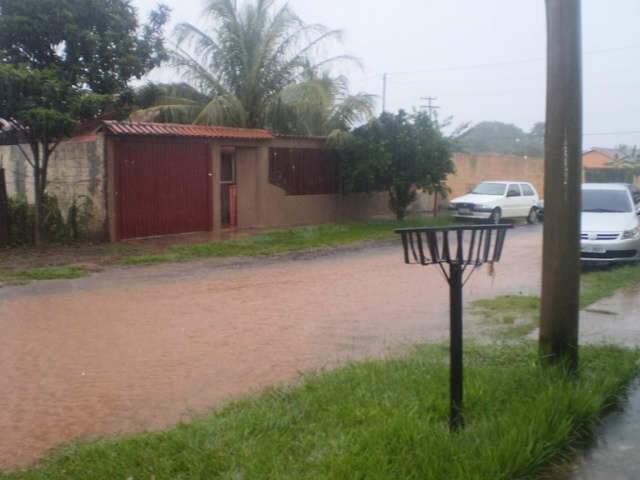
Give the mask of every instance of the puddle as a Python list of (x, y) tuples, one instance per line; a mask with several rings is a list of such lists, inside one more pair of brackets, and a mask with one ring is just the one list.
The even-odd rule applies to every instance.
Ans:
[(613, 311), (597, 309), (585, 309), (585, 312), (602, 315), (616, 316), (619, 313)]
[(549, 478), (549, 480), (637, 480), (640, 476), (640, 384), (637, 384), (631, 394), (627, 403), (622, 406), (624, 410), (615, 412), (607, 416), (601, 426), (596, 430), (593, 444), (587, 449), (580, 452), (576, 461)]

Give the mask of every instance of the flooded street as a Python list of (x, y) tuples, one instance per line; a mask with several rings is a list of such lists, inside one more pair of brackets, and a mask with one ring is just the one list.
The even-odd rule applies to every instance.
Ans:
[[(164, 428), (220, 405), (222, 401), (277, 383), (295, 380), (302, 371), (334, 366), (346, 360), (396, 351), (409, 344), (443, 338), (448, 333), (448, 288), (438, 269), (404, 265), (400, 245), (372, 247), (297, 258), (258, 260), (224, 267), (210, 261), (110, 270), (85, 279), (43, 282), (24, 287), (0, 288), (0, 469), (30, 464), (55, 447), (69, 441)], [(520, 227), (509, 233), (502, 261), (490, 277), (486, 269), (476, 273), (465, 289), (467, 301), (507, 293), (537, 293), (540, 279), (541, 227)]]

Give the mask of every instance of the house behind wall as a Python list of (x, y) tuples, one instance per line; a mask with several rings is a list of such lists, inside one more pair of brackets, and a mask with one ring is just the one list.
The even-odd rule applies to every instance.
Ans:
[[(215, 232), (222, 227), (220, 208), (220, 159), (223, 151), (233, 152), (235, 163), (235, 186), (237, 190), (237, 226), (241, 228), (252, 227), (279, 227), (355, 220), (393, 215), (388, 206), (388, 194), (382, 193), (344, 195), (324, 190), (321, 183), (312, 183), (306, 187), (309, 191), (288, 191), (274, 178), (271, 169), (273, 152), (278, 150), (311, 151), (323, 149), (325, 140), (321, 138), (297, 137), (280, 137), (269, 134), (261, 140), (222, 138), (179, 140), (206, 142), (211, 156), (211, 226)], [(125, 133), (117, 135), (105, 130), (100, 133), (74, 139), (59, 146), (50, 162), (48, 193), (57, 196), (63, 215), (75, 200), (90, 199), (93, 209), (90, 227), (95, 237), (122, 239), (117, 230), (117, 188), (113, 160), (108, 154), (110, 144), (127, 138), (137, 141), (155, 141), (153, 135), (136, 136)], [(542, 194), (543, 188), (543, 159), (496, 155), (476, 155), (456, 154), (453, 160), (457, 171), (447, 179), (452, 191), (449, 198), (462, 195), (480, 181), (515, 178), (533, 183)], [(19, 148), (14, 146), (0, 146), (0, 161), (6, 169), (9, 196), (21, 196), (33, 201), (33, 184), (31, 171)], [(430, 211), (433, 206), (433, 196), (422, 193), (410, 208), (410, 214)], [(166, 134), (162, 141), (169, 146), (175, 137)], [(152, 202), (144, 208), (154, 209)], [(126, 203), (118, 208), (128, 208)], [(28, 148), (22, 148), (28, 154)]]
[[(206, 195), (211, 199), (207, 207), (211, 216), (209, 223), (203, 216), (198, 220), (199, 230), (210, 229), (220, 231), (232, 218), (234, 227), (279, 227), (337, 222), (391, 215), (387, 193), (342, 195), (337, 190), (336, 165), (332, 163), (332, 154), (325, 147), (326, 139), (309, 137), (277, 137), (264, 130), (228, 129), (216, 127), (193, 127), (181, 125), (141, 124), (105, 122), (104, 133), (107, 155), (107, 195), (110, 238), (115, 241), (138, 236), (177, 233), (182, 228), (179, 224), (188, 212), (180, 213), (180, 205), (196, 203), (199, 215), (206, 213), (200, 201), (190, 198), (193, 192), (183, 191), (179, 185), (168, 183), (166, 172), (177, 162), (185, 169), (202, 169), (202, 161), (187, 153), (167, 153), (177, 144), (185, 152), (193, 145), (210, 145), (210, 171), (189, 177), (202, 189), (199, 178), (209, 175), (209, 187), (196, 196)], [(430, 208), (432, 200), (424, 193), (412, 209), (417, 210)], [(173, 200), (156, 205), (162, 212), (159, 219), (155, 210), (148, 210), (162, 194)], [(148, 226), (132, 225), (135, 215)], [(234, 206), (234, 214), (223, 211), (231, 202)], [(152, 190), (159, 184), (166, 185), (163, 192)], [(233, 160), (233, 169), (224, 164), (230, 156)], [(155, 179), (150, 182), (142, 176), (146, 172)], [(278, 175), (295, 184), (286, 185)], [(136, 154), (131, 154), (133, 145), (137, 145)], [(226, 195), (233, 192), (233, 203)], [(279, 163), (279, 154), (285, 161)], [(232, 178), (224, 178), (232, 173)]]

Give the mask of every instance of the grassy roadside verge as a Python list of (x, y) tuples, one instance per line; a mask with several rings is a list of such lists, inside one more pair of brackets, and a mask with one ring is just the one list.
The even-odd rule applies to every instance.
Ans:
[(184, 479), (211, 478), (343, 479), (348, 478), (388, 479), (405, 478), (485, 480), (536, 478), (546, 468), (571, 453), (571, 447), (594, 426), (604, 410), (612, 406), (638, 372), (639, 352), (611, 347), (582, 347), (581, 370), (577, 380), (570, 379), (559, 369), (540, 369), (534, 347), (468, 347), (465, 360), (466, 428), (454, 436), (447, 431), (448, 389), (447, 350), (440, 346), (424, 346), (401, 358), (354, 363), (338, 370), (309, 376), (298, 386), (270, 390), (258, 396), (239, 401), (214, 414), (163, 432), (69, 447), (43, 462), (39, 468), (0, 475), (1, 480), (24, 480), (84, 478)]
[[(475, 301), (472, 305), (472, 310), (481, 316), (484, 323), (497, 326), (496, 334), (503, 339), (516, 339), (527, 335), (536, 329), (539, 323), (540, 298), (537, 296), (507, 295), (494, 298)], [(618, 290), (640, 284), (640, 265), (631, 265), (603, 270), (597, 270), (583, 273), (581, 281), (581, 308), (586, 308), (600, 300), (611, 296)]]
[(13, 285), (23, 285), (38, 280), (71, 279), (84, 277), (88, 275), (88, 271), (84, 268), (71, 266), (56, 266), (52, 267), (45, 267), (16, 270), (4, 269), (0, 268), (0, 287), (2, 284)]
[[(395, 238), (394, 229), (402, 227), (447, 225), (452, 222), (451, 217), (444, 215), (436, 218), (431, 217), (407, 219), (403, 222), (392, 220), (378, 220), (337, 224), (328, 224), (294, 228), (279, 229), (238, 240), (214, 241), (198, 244), (180, 244), (168, 247), (160, 251), (144, 245), (117, 244), (111, 245), (97, 245), (90, 248), (97, 256), (114, 257), (100, 265), (145, 265), (172, 262), (184, 262), (199, 258), (252, 257), (273, 255), (352, 245), (370, 241), (382, 240)], [(3, 268), (0, 263), (0, 285), (24, 285), (37, 280), (47, 280), (83, 277), (89, 273), (87, 269), (60, 262), (56, 265), (31, 268)], [(78, 260), (67, 252), (68, 262)], [(29, 254), (27, 249), (22, 255)], [(93, 263), (90, 259), (85, 263)]]
[(383, 220), (337, 224), (329, 224), (287, 229), (281, 229), (239, 240), (217, 241), (192, 245), (176, 245), (159, 254), (130, 256), (120, 260), (123, 265), (138, 265), (186, 261), (197, 258), (218, 257), (246, 257), (271, 255), (347, 245), (351, 245), (363, 242), (394, 238), (393, 229), (402, 227), (447, 225), (453, 221), (447, 215), (435, 218), (411, 219), (403, 221)]

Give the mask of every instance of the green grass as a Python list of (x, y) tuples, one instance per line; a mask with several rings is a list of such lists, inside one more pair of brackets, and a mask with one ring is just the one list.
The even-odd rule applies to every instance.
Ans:
[(88, 275), (88, 271), (84, 268), (71, 266), (54, 266), (50, 267), (45, 267), (25, 269), (20, 270), (4, 269), (0, 268), (0, 285), (4, 284), (15, 285), (23, 285), (33, 281), (42, 280), (71, 279), (83, 277)]
[(402, 227), (447, 225), (453, 221), (447, 215), (435, 218), (410, 219), (403, 222), (384, 220), (339, 224), (329, 224), (277, 230), (239, 240), (217, 241), (193, 245), (179, 245), (171, 247), (160, 254), (131, 256), (123, 259), (121, 263), (128, 265), (153, 264), (158, 263), (188, 261), (195, 258), (218, 257), (248, 257), (273, 255), (308, 250), (357, 244), (362, 242), (389, 239), (394, 238), (393, 229)]
[[(520, 338), (527, 335), (536, 329), (539, 323), (540, 298), (537, 296), (507, 295), (489, 299), (474, 301), (471, 308), (482, 317), (484, 322), (498, 327), (496, 331), (497, 336), (504, 339)], [(640, 266), (636, 265), (614, 267), (604, 270), (593, 270), (582, 274), (580, 304), (583, 309), (603, 299), (611, 296), (618, 290), (640, 284)]]
[(447, 348), (439, 346), (420, 347), (405, 357), (356, 363), (337, 370), (309, 376), (298, 386), (268, 390), (262, 394), (230, 404), (221, 411), (166, 431), (67, 447), (31, 470), (0, 474), (1, 480), (124, 479), (397, 479), (498, 480), (535, 478), (552, 464), (571, 456), (572, 448), (587, 435), (605, 411), (617, 403), (638, 371), (639, 352), (612, 347), (582, 347), (579, 377), (570, 377), (559, 368), (540, 368), (534, 346), (468, 347), (466, 353), (465, 393), (466, 397), (465, 429), (454, 435), (447, 428), (448, 400)]

